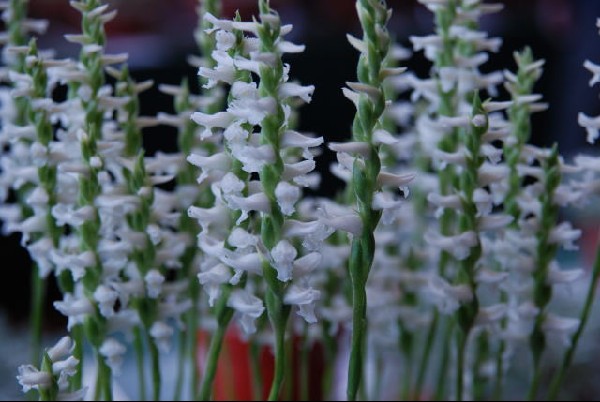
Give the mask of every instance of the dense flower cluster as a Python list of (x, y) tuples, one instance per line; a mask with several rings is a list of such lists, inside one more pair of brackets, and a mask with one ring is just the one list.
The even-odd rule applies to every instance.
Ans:
[[(321, 183), (315, 165), (325, 139), (295, 130), (297, 107), (311, 101), (316, 87), (295, 82), (285, 55), (304, 52), (304, 47), (285, 39), (292, 32), (266, 0), (258, 0), (258, 14), (251, 22), (221, 17), (217, 0), (199, 2), (196, 39), (202, 55), (188, 60), (197, 71), (202, 90), (196, 95), (185, 79), (180, 85), (159, 85), (159, 90), (174, 98), (174, 112), (140, 117), (139, 95), (155, 83), (135, 81), (127, 68), (127, 54), (105, 54), (104, 25), (117, 16), (102, 0), (77, 0), (70, 3), (81, 15), (82, 32), (65, 38), (81, 46), (79, 59), (56, 59), (51, 52), (40, 51), (30, 35), (43, 33), (47, 23), (26, 19), (27, 0), (0, 2), (7, 33), (0, 36), (4, 66), (0, 71), (0, 215), (5, 233), (19, 232), (36, 266), (38, 281), (54, 275), (64, 296), (53, 304), (67, 319), (70, 336), (35, 358), (42, 366), (22, 365), (17, 378), (25, 393), (35, 389), (43, 400), (84, 398), (82, 379), (84, 346), (90, 346), (98, 363), (95, 398), (112, 399), (112, 374), (118, 374), (131, 340), (138, 365), (141, 399), (145, 399), (145, 359), (149, 359), (155, 400), (161, 396), (160, 353), (168, 352), (176, 331), (186, 335), (179, 339), (180, 356), (191, 355), (191, 397), (210, 399), (217, 372), (217, 364), (231, 321), (235, 321), (257, 360), (256, 346), (270, 345), (276, 360), (269, 399), (279, 399), (290, 362), (289, 341), (301, 336), (304, 360), (313, 342), (324, 344), (324, 392), (330, 392), (334, 366), (346, 349), (343, 341), (350, 334), (347, 398), (354, 401), (362, 390), (369, 398), (372, 378), (397, 369), (400, 357), (404, 381), (386, 386), (391, 396), (421, 395), (433, 367), (440, 379), (435, 398), (485, 399), (493, 386), (499, 399), (522, 346), (531, 350), (530, 400), (538, 397), (548, 346), (565, 348), (563, 365), (556, 372), (549, 395), (555, 398), (589, 315), (600, 270), (600, 257), (595, 265), (583, 311), (576, 318), (554, 308), (556, 289), (585, 277), (584, 269), (565, 267), (558, 252), (576, 250), (581, 231), (561, 216), (561, 208), (581, 206), (598, 192), (598, 163), (595, 157), (578, 156), (571, 165), (562, 159), (557, 146), (543, 148), (530, 145), (531, 115), (548, 107), (533, 90), (545, 61), (535, 60), (530, 49), (515, 53), (516, 70), (481, 72), (502, 41), (477, 28), (481, 17), (502, 8), (479, 0), (418, 0), (435, 15), (435, 33), (410, 37), (411, 52), (394, 43), (387, 27), (392, 11), (380, 0), (355, 1), (363, 37), (347, 36), (359, 55), (356, 80), (341, 91), (356, 108), (350, 141), (326, 143), (337, 159), (330, 171), (347, 185), (335, 200), (305, 196), (306, 189), (318, 190)], [(143, 128), (159, 125), (177, 129), (179, 149), (176, 153), (143, 154)], [(432, 65), (426, 78), (397, 65), (413, 55), (421, 52)], [(195, 336), (197, 328), (211, 333), (200, 376)], [(592, 143), (598, 138), (599, 120), (581, 113), (578, 119)], [(587, 60), (584, 65), (592, 73), (591, 86), (600, 81), (600, 67)], [(66, 87), (66, 99), (56, 93)]]

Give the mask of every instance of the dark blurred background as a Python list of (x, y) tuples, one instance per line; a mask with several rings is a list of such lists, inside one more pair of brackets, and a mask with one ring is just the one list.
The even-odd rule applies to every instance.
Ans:
[[(600, 40), (595, 19), (600, 16), (600, 0), (503, 0), (504, 10), (483, 19), (481, 28), (493, 36), (503, 37), (504, 44), (500, 53), (491, 55), (485, 70), (515, 69), (512, 53), (527, 45), (531, 46), (535, 56), (546, 60), (545, 72), (537, 88), (551, 106), (548, 112), (536, 115), (533, 142), (548, 145), (558, 140), (564, 155), (572, 155), (583, 150), (594, 151), (585, 144), (585, 132), (576, 125), (577, 112), (582, 111), (594, 116), (599, 112), (598, 90), (587, 87), (591, 75), (581, 66), (585, 59), (600, 62)], [(346, 81), (355, 81), (356, 51), (345, 41), (346, 32), (360, 35), (353, 0), (272, 0), (272, 6), (278, 10), (284, 22), (294, 24), (294, 30), (289, 37), (292, 41), (306, 44), (305, 53), (287, 56), (293, 79), (317, 86), (312, 103), (301, 110), (300, 129), (324, 136), (327, 141), (338, 141), (349, 137), (354, 108), (342, 95), (341, 89)], [(196, 0), (114, 0), (108, 2), (120, 11), (116, 19), (107, 25), (108, 52), (128, 52), (132, 74), (139, 81), (152, 78), (156, 83), (178, 84), (184, 76), (196, 82), (196, 71), (186, 65), (187, 54), (198, 52), (192, 35), (197, 22)], [(27, 254), (19, 245), (19, 236), (1, 237), (0, 246), (4, 279), (0, 281), (0, 333), (9, 328), (26, 328), (29, 308), (30, 269)], [(30, 0), (30, 16), (50, 19), (49, 33), (39, 39), (40, 48), (55, 48), (58, 57), (77, 56), (79, 47), (63, 40), (64, 33), (79, 33), (79, 14), (71, 8), (66, 0)], [(388, 0), (388, 5), (395, 10), (389, 27), (400, 43), (409, 47), (408, 36), (432, 33), (432, 15), (414, 0)], [(146, 133), (145, 144), (149, 154), (157, 150), (175, 151), (176, 132), (161, 126)], [(142, 95), (143, 114), (153, 115), (160, 111), (172, 111), (171, 99), (154, 89)], [(238, 8), (245, 21), (256, 14), (256, 0), (224, 0), (224, 12), (230, 18)], [(324, 173), (322, 194), (331, 196), (339, 183), (326, 172), (333, 156), (326, 154), (319, 160), (319, 169)], [(48, 303), (45, 324), (48, 331), (63, 331), (65, 322)], [(420, 53), (406, 64), (421, 76), (427, 74), (429, 66)], [(55, 301), (59, 296), (52, 286), (48, 298)]]

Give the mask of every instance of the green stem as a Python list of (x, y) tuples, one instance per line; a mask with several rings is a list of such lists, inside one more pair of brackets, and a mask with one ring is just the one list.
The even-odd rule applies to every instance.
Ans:
[(181, 400), (181, 396), (183, 388), (183, 380), (184, 378), (187, 348), (188, 338), (193, 335), (190, 332), (182, 331), (178, 335), (178, 359), (177, 376), (174, 393), (173, 400), (177, 401)]
[(579, 325), (571, 340), (571, 344), (567, 350), (563, 358), (562, 364), (552, 380), (548, 394), (548, 400), (555, 401), (559, 391), (565, 375), (571, 365), (581, 336), (589, 319), (592, 307), (595, 300), (595, 296), (597, 287), (597, 283), (600, 276), (600, 247), (597, 247), (596, 255), (593, 268), (592, 277), (589, 286), (584, 307), (581, 313)]
[(145, 352), (143, 342), (143, 337), (140, 328), (136, 327), (133, 331), (134, 339), (133, 344), (136, 357), (136, 362), (138, 374), (139, 390), (139, 397), (141, 401), (145, 401), (147, 399), (146, 392), (145, 371), (145, 367), (144, 358)]
[(500, 341), (500, 343), (496, 358), (496, 372), (494, 392), (494, 400), (501, 400), (503, 395), (504, 379), (504, 356), (506, 345), (504, 341)]
[(197, 340), (198, 320), (198, 315), (199, 311), (198, 304), (199, 297), (198, 292), (198, 282), (195, 277), (190, 279), (190, 284), (189, 291), (192, 298), (192, 306), (189, 312), (188, 321), (188, 343), (189, 341), (188, 349), (190, 369), (190, 376), (191, 396), (196, 395), (199, 389), (199, 379), (200, 375), (198, 365), (198, 344)]
[(536, 363), (534, 369), (533, 377), (527, 395), (527, 399), (528, 401), (532, 401), (536, 399), (536, 395), (537, 395), (540, 383), (541, 377), (541, 365), (538, 363)]
[(37, 264), (33, 264), (32, 277), (32, 300), (30, 318), (31, 322), (32, 348), (32, 363), (39, 362), (42, 357), (41, 352), (42, 348), (43, 312), (46, 290), (46, 279), (39, 276), (39, 268)]
[(276, 337), (275, 369), (274, 377), (268, 398), (269, 401), (277, 401), (279, 396), (280, 391), (283, 385), (285, 373), (285, 365), (284, 363), (286, 359), (285, 346), (285, 335), (277, 330)]
[(112, 373), (110, 368), (105, 361), (103, 357), (97, 349), (96, 353), (97, 365), (97, 374), (95, 394), (94, 399), (98, 400), (113, 401), (112, 390)]
[(227, 325), (219, 325), (211, 338), (206, 365), (198, 396), (198, 400), (202, 401), (206, 401), (210, 400), (212, 393), (214, 380), (217, 370), (219, 357), (222, 347), (227, 327)]
[(458, 345), (457, 354), (457, 358), (456, 389), (456, 401), (463, 401), (464, 395), (464, 375), (466, 359), (466, 349), (468, 338), (468, 333), (466, 333), (461, 329), (459, 329), (457, 340)]
[(433, 400), (439, 401), (445, 399), (446, 388), (447, 382), (448, 384), (447, 377), (448, 369), (450, 361), (452, 336), (454, 328), (454, 321), (449, 321), (446, 326), (446, 330), (444, 334), (444, 338), (442, 346), (442, 355), (436, 384), (435, 393)]
[(103, 392), (105, 400), (110, 401), (114, 400), (113, 399), (112, 382), (112, 371), (108, 365), (103, 361), (102, 362), (102, 367), (101, 365), (102, 370), (104, 373)]
[(478, 335), (477, 340), (475, 366), (473, 370), (473, 396), (474, 400), (483, 400), (485, 396), (489, 381), (487, 377), (481, 374), (483, 370), (483, 366), (487, 363), (490, 353), (488, 333), (483, 332)]
[[(410, 400), (411, 396), (413, 375), (412, 369), (413, 365), (413, 356), (412, 349), (406, 352), (405, 354), (404, 377), (402, 381), (403, 382), (402, 399), (405, 400)], [(414, 398), (418, 397), (414, 394)]]
[(422, 392), (428, 370), (427, 370), (429, 365), (431, 353), (436, 335), (439, 328), (439, 313), (436, 308), (433, 313), (433, 317), (428, 329), (422, 356), (420, 360), (415, 388), (415, 397), (419, 396)]
[(352, 294), (353, 310), (353, 330), (352, 334), (350, 358), (348, 374), (348, 380), (347, 397), (348, 401), (352, 401), (356, 400), (356, 396), (359, 388), (362, 377), (364, 353), (364, 348), (367, 328), (366, 313), (366, 305), (367, 301), (365, 287), (366, 284), (362, 281), (353, 280), (353, 290)]
[(300, 356), (300, 400), (304, 401), (308, 401), (310, 396), (309, 390), (310, 384), (310, 344), (308, 340), (308, 324), (304, 323), (304, 327), (302, 341)]
[(71, 333), (72, 338), (74, 341), (74, 346), (73, 355), (79, 362), (77, 366), (77, 370), (75, 374), (71, 377), (70, 382), (70, 387), (71, 391), (75, 391), (81, 389), (83, 386), (83, 373), (84, 351), (84, 347), (83, 347), (85, 338), (83, 326), (79, 324), (72, 328)]
[(158, 348), (151, 336), (147, 332), (146, 336), (149, 347), (152, 367), (152, 400), (156, 401), (160, 400), (161, 383), (160, 362), (160, 358)]
[(283, 392), (284, 400), (293, 400), (295, 396), (294, 395), (295, 370), (294, 351), (294, 335), (287, 337), (286, 342), (286, 355), (289, 360), (285, 367), (285, 378), (290, 379), (289, 381), (284, 382), (283, 388)]
[(250, 342), (250, 361), (252, 372), (252, 387), (254, 400), (263, 400), (263, 387), (262, 368), (260, 358), (261, 351), (261, 347), (259, 343), (253, 338)]
[(325, 349), (323, 357), (324, 357), (324, 373), (321, 381), (322, 393), (322, 397), (326, 400), (331, 397), (331, 391), (333, 383), (334, 373), (334, 364), (336, 360), (337, 352), (337, 344), (336, 339), (328, 334), (329, 324), (324, 321), (323, 326), (324, 335), (323, 344)]
[(286, 344), (285, 339), (287, 321), (290, 309), (289, 306), (284, 306), (282, 302), (282, 298), (275, 294), (271, 289), (267, 289), (266, 293), (267, 305), (267, 309), (273, 329), (275, 338), (275, 361), (274, 376), (268, 398), (269, 402), (278, 400), (285, 378), (285, 374), (287, 362)]

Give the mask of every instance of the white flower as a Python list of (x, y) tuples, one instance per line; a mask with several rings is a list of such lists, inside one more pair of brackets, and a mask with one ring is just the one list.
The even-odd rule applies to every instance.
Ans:
[(256, 331), (255, 320), (263, 314), (265, 308), (264, 308), (262, 300), (246, 291), (241, 289), (235, 289), (231, 294), (227, 303), (227, 305), (237, 311), (240, 315), (240, 323), (245, 334), (248, 335), (252, 334)]
[(77, 297), (70, 293), (66, 293), (64, 297), (63, 301), (55, 301), (54, 306), (59, 312), (68, 317), (68, 324), (67, 328), (70, 330), (75, 325), (83, 322), (85, 317), (94, 313), (94, 308), (91, 302), (86, 297)]
[(248, 218), (250, 211), (256, 211), (266, 213), (270, 213), (270, 203), (265, 193), (259, 192), (260, 193), (253, 194), (247, 197), (231, 196), (229, 200), (232, 208), (233, 209), (242, 211), (242, 213), (238, 220), (236, 221), (236, 225), (239, 225)]
[(231, 270), (221, 263), (219, 263), (202, 272), (197, 275), (199, 282), (207, 293), (209, 297), (209, 306), (214, 307), (215, 300), (219, 297), (221, 285), (230, 281), (231, 277)]
[(174, 331), (172, 327), (161, 321), (159, 321), (154, 323), (150, 329), (150, 335), (154, 340), (158, 347), (162, 352), (167, 353), (170, 349), (171, 343), (171, 339), (174, 333)]
[(303, 86), (296, 83), (288, 82), (279, 86), (278, 93), (280, 98), (284, 99), (290, 97), (298, 97), (305, 101), (310, 104), (312, 97), (315, 87), (313, 85), (307, 86)]
[(75, 227), (79, 227), (86, 221), (93, 219), (95, 210), (92, 206), (85, 206), (77, 209), (72, 205), (60, 203), (52, 206), (52, 216), (56, 219), (56, 224), (60, 226), (67, 225)]
[(224, 153), (217, 153), (210, 156), (203, 156), (196, 154), (192, 154), (187, 157), (187, 161), (192, 164), (200, 168), (201, 168), (202, 172), (200, 176), (197, 180), (200, 185), (209, 175), (210, 171), (228, 172), (231, 167), (231, 159)]
[(75, 375), (77, 372), (77, 367), (80, 361), (73, 356), (69, 356), (66, 360), (61, 360), (53, 361), (52, 367), (54, 375), (63, 375), (69, 377)]
[(542, 328), (546, 333), (550, 337), (557, 340), (562, 346), (568, 347), (571, 343), (571, 337), (577, 329), (579, 325), (579, 319), (564, 317), (549, 313), (545, 316)]
[(250, 247), (255, 247), (258, 243), (258, 236), (250, 233), (247, 231), (239, 227), (235, 227), (228, 238), (228, 242), (232, 247), (244, 249)]
[(293, 263), (297, 255), (297, 250), (286, 240), (281, 240), (271, 251), (271, 256), (273, 259), (273, 264), (278, 273), (277, 277), (279, 281), (286, 282), (292, 280), (292, 273)]
[(595, 84), (599, 82), (600, 82), (600, 66), (588, 60), (586, 60), (583, 65), (583, 66), (591, 72), (592, 72), (593, 76), (589, 82), (589, 86), (591, 87)]
[(236, 117), (240, 122), (247, 122), (252, 125), (257, 125), (261, 123), (265, 116), (275, 112), (276, 103), (275, 99), (268, 97), (260, 97), (255, 82), (250, 83), (235, 81), (231, 88), (231, 95), (234, 99), (229, 105), (227, 112)]
[[(261, 257), (257, 252), (240, 255), (223, 255), (221, 258), (221, 262), (226, 265), (229, 266), (239, 273), (247, 272), (262, 275), (262, 265), (263, 261)], [(239, 278), (236, 274), (235, 279)]]
[(283, 135), (281, 140), (281, 144), (282, 148), (295, 147), (303, 149), (303, 157), (307, 159), (312, 159), (313, 155), (307, 149), (319, 146), (323, 143), (323, 137), (317, 137), (315, 138), (307, 136), (292, 130), (286, 130)]
[(217, 49), (218, 50), (213, 51), (211, 55), (216, 62), (216, 66), (212, 69), (204, 67), (199, 67), (198, 75), (207, 78), (207, 82), (203, 87), (208, 89), (212, 88), (218, 84), (218, 82), (223, 82), (231, 84), (235, 81), (236, 74), (236, 70), (234, 65), (234, 61), (229, 54), (225, 51)]
[(19, 374), (17, 375), (17, 379), (19, 383), (23, 388), (23, 392), (26, 393), (33, 389), (39, 390), (49, 388), (52, 384), (52, 375), (47, 372), (38, 370), (37, 368), (31, 365), (23, 365), (18, 368)]
[(156, 269), (152, 269), (145, 275), (144, 279), (146, 286), (147, 291), (150, 298), (154, 299), (158, 298), (161, 292), (163, 283), (165, 282), (164, 276)]
[(461, 303), (467, 303), (471, 301), (473, 297), (473, 292), (467, 285), (451, 285), (439, 276), (432, 276), (428, 284), (428, 293), (431, 297), (431, 301), (435, 304), (442, 313), (447, 314), (452, 314), (458, 309)]
[(438, 233), (429, 230), (424, 236), (425, 241), (429, 243), (432, 247), (437, 247), (450, 253), (458, 260), (465, 260), (470, 254), (470, 248), (476, 246), (478, 241), (476, 233), (471, 231), (462, 233), (454, 236), (444, 236)]
[(552, 230), (549, 237), (549, 242), (560, 245), (567, 250), (577, 250), (578, 248), (574, 243), (581, 235), (581, 230), (573, 228), (570, 222), (563, 222), (553, 229)]
[(283, 181), (279, 182), (275, 190), (276, 198), (282, 213), (286, 216), (292, 215), (295, 211), (295, 203), (300, 199), (301, 193), (300, 189), (296, 186), (295, 186)]
[(275, 162), (275, 154), (271, 145), (267, 144), (256, 146), (245, 144), (235, 144), (231, 144), (231, 151), (233, 156), (243, 164), (242, 169), (246, 172), (251, 173), (260, 172), (265, 165)]
[(109, 337), (104, 340), (99, 350), (100, 354), (105, 357), (106, 363), (115, 373), (119, 373), (123, 360), (123, 356), (126, 351), (126, 347), (121, 343), (114, 338)]
[(204, 130), (201, 134), (201, 139), (205, 139), (211, 137), (213, 134), (212, 130), (215, 128), (226, 128), (234, 120), (235, 116), (230, 113), (226, 112), (219, 112), (212, 114), (208, 114), (200, 112), (194, 112), (191, 116), (192, 120), (204, 128)]
[(587, 142), (593, 144), (597, 140), (600, 135), (599, 133), (600, 127), (600, 116), (595, 117), (591, 117), (582, 112), (578, 113), (578, 124), (583, 127), (587, 130)]
[(70, 337), (66, 336), (60, 339), (55, 345), (46, 351), (50, 360), (55, 361), (62, 358), (67, 356), (72, 353), (75, 345), (73, 341)]
[(216, 38), (216, 46), (217, 50), (222, 51), (226, 51), (230, 50), (234, 46), (236, 42), (236, 38), (234, 34), (223, 30), (218, 30), (215, 36)]
[(314, 312), (315, 305), (314, 302), (320, 299), (320, 292), (310, 287), (301, 287), (297, 285), (291, 285), (284, 296), (284, 303), (291, 305), (296, 305), (299, 307), (298, 314), (302, 317), (309, 323), (313, 323), (318, 322)]
[(114, 315), (114, 305), (118, 297), (118, 293), (104, 285), (99, 285), (94, 294), (94, 298), (98, 303), (99, 310), (101, 315), (108, 318)]

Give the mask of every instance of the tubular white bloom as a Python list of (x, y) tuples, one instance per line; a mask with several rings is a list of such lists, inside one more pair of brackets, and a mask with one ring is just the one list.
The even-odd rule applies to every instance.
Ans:
[(571, 344), (571, 339), (572, 335), (577, 329), (579, 325), (579, 319), (563, 317), (550, 313), (548, 313), (544, 318), (542, 328), (548, 336), (557, 340), (562, 346), (567, 347)]
[(192, 164), (202, 169), (202, 173), (197, 180), (200, 185), (208, 176), (210, 172), (215, 170), (222, 172), (228, 172), (231, 167), (231, 160), (226, 154), (222, 153), (218, 153), (210, 156), (203, 156), (196, 154), (192, 154), (187, 157), (187, 161)]
[(583, 65), (583, 66), (591, 72), (593, 76), (592, 77), (589, 82), (589, 86), (591, 87), (595, 84), (599, 82), (600, 82), (600, 66), (588, 60), (586, 60)]
[[(325, 215), (318, 220), (331, 229), (344, 231), (350, 233), (354, 235), (359, 235), (362, 231), (362, 221), (357, 214), (345, 214), (347, 215), (329, 216)], [(325, 234), (329, 231), (327, 231), (322, 234)]]
[(232, 267), (235, 271), (244, 272), (248, 272), (260, 275), (262, 272), (262, 258), (258, 253), (254, 252), (255, 253), (251, 253), (240, 255), (234, 255), (230, 256), (224, 255), (221, 257), (221, 261), (226, 265)]
[(451, 285), (439, 276), (432, 276), (429, 281), (427, 290), (433, 303), (437, 306), (441, 313), (446, 314), (452, 314), (458, 309), (461, 303), (471, 302), (473, 295), (472, 291), (467, 285)]
[(476, 320), (476, 324), (481, 326), (488, 325), (496, 323), (505, 317), (507, 313), (508, 307), (506, 304), (497, 304), (489, 306), (480, 308), (477, 314)]
[(146, 286), (148, 297), (154, 299), (158, 298), (162, 290), (162, 286), (165, 281), (164, 276), (156, 269), (152, 269), (145, 275), (144, 279)]
[(115, 314), (114, 307), (115, 303), (118, 298), (118, 293), (104, 285), (99, 285), (94, 294), (94, 298), (98, 303), (99, 310), (101, 315), (107, 318), (111, 317)]
[(496, 214), (484, 216), (479, 218), (477, 224), (478, 230), (483, 231), (491, 231), (495, 230), (502, 229), (509, 225), (514, 219), (512, 216), (504, 214)]
[(98, 352), (105, 358), (107, 364), (112, 370), (114, 372), (118, 374), (120, 371), (123, 360), (123, 356), (126, 352), (126, 347), (121, 343), (112, 337), (107, 337), (103, 342)]
[(194, 112), (191, 116), (192, 120), (201, 126), (205, 128), (201, 134), (201, 138), (204, 139), (211, 137), (213, 134), (213, 128), (225, 128), (234, 121), (235, 116), (230, 113), (226, 112), (220, 112), (213, 114), (207, 114), (200, 112)]
[(258, 236), (250, 233), (242, 228), (238, 227), (234, 228), (227, 241), (232, 247), (245, 249), (243, 248), (256, 247), (259, 241)]
[(587, 142), (593, 144), (597, 140), (600, 135), (599, 131), (600, 129), (600, 116), (595, 117), (591, 117), (582, 112), (578, 113), (578, 124), (587, 130)]
[(95, 265), (97, 261), (93, 252), (89, 250), (79, 254), (71, 254), (60, 250), (52, 249), (50, 252), (50, 258), (55, 267), (57, 273), (60, 273), (65, 270), (69, 270), (74, 280), (79, 280), (85, 275), (86, 269)]
[(547, 280), (548, 284), (552, 285), (561, 284), (568, 284), (576, 281), (584, 277), (585, 273), (584, 269), (571, 269), (565, 270), (561, 269), (555, 260), (550, 266)]
[(199, 223), (203, 230), (208, 230), (210, 226), (222, 227), (226, 227), (230, 219), (229, 210), (225, 206), (218, 204), (211, 208), (201, 208), (193, 206), (190, 206), (188, 210), (188, 215), (193, 218), (197, 219), (198, 223)]
[(470, 254), (470, 249), (477, 244), (477, 237), (476, 233), (471, 231), (462, 233), (454, 236), (444, 236), (438, 233), (429, 230), (424, 236), (425, 241), (434, 247), (437, 247), (450, 253), (458, 260), (465, 260)]
[(311, 102), (313, 93), (315, 88), (313, 85), (305, 86), (300, 85), (296, 83), (291, 82), (287, 82), (282, 84), (279, 88), (278, 93), (280, 98), (284, 99), (290, 97), (297, 97), (301, 98), (304, 102), (309, 103)]
[(159, 349), (164, 353), (170, 352), (171, 344), (171, 339), (174, 333), (173, 328), (167, 324), (161, 321), (156, 321), (150, 329), (150, 335), (154, 340)]
[(373, 209), (383, 211), (381, 220), (384, 225), (388, 225), (396, 221), (400, 218), (399, 210), (404, 203), (402, 200), (396, 199), (392, 194), (385, 192), (377, 192), (373, 199)]
[(277, 277), (279, 281), (286, 282), (292, 280), (293, 274), (292, 276), (293, 263), (297, 255), (297, 250), (286, 240), (281, 240), (271, 251), (271, 256), (273, 259), (273, 265), (278, 274)]
[(77, 365), (79, 364), (79, 360), (72, 356), (69, 356), (66, 360), (61, 360), (53, 361), (52, 368), (53, 370), (53, 374), (58, 375), (62, 374), (68, 376), (74, 376), (77, 372)]
[(291, 147), (295, 147), (303, 149), (303, 157), (307, 159), (312, 159), (313, 155), (308, 151), (309, 148), (318, 147), (324, 142), (323, 137), (310, 137), (293, 130), (286, 130), (283, 135), (281, 142), (281, 146), (285, 148)]
[(310, 238), (316, 242), (312, 245), (315, 247), (308, 247), (313, 242), (309, 241), (302, 245), (312, 251), (318, 250), (320, 245), (327, 237), (333, 233), (334, 229), (326, 226), (324, 223), (317, 220), (307, 222), (290, 219), (285, 221), (283, 231), (285, 238), (294, 237)]
[(238, 225), (242, 222), (246, 220), (250, 211), (256, 211), (266, 213), (270, 213), (270, 203), (267, 197), (264, 193), (260, 192), (246, 197), (232, 196), (229, 198), (230, 204), (233, 209), (242, 211), (240, 218), (236, 221), (236, 225)]
[(302, 287), (295, 285), (291, 285), (284, 296), (284, 303), (291, 305), (295, 305), (299, 307), (297, 314), (305, 319), (309, 323), (316, 323), (317, 321), (314, 310), (316, 301), (320, 299), (320, 292), (310, 287)]
[(199, 282), (203, 286), (209, 297), (209, 306), (214, 308), (214, 303), (221, 293), (220, 289), (222, 284), (229, 282), (231, 278), (231, 272), (225, 265), (218, 263), (213, 266), (208, 270), (201, 272), (197, 275)]
[(256, 332), (255, 320), (263, 314), (265, 308), (264, 308), (262, 300), (245, 290), (239, 289), (232, 290), (232, 292), (227, 303), (228, 307), (232, 308), (238, 312), (240, 316), (239, 320), (243, 331), (246, 335), (250, 335)]
[(507, 166), (501, 165), (495, 165), (484, 161), (478, 172), (479, 175), (478, 180), (479, 180), (478, 184), (483, 187), (499, 181), (504, 179), (508, 174), (508, 170)]
[(231, 149), (233, 156), (243, 164), (242, 169), (246, 172), (251, 173), (260, 172), (265, 165), (275, 162), (275, 155), (272, 146), (268, 144), (258, 146), (254, 146), (246, 144), (232, 144)]
[(66, 336), (60, 339), (57, 343), (46, 351), (51, 361), (57, 361), (62, 358), (66, 357), (72, 353), (75, 346), (73, 341), (70, 337)]
[(552, 243), (558, 244), (567, 250), (577, 250), (578, 248), (574, 243), (581, 235), (582, 231), (579, 229), (573, 229), (571, 222), (563, 222), (553, 229), (550, 234), (549, 241)]
[(221, 51), (225, 51), (225, 52), (229, 50), (235, 45), (236, 39), (235, 35), (233, 33), (221, 30), (218, 30), (215, 36), (216, 40), (216, 46), (217, 50)]
[(293, 264), (293, 271), (299, 278), (305, 277), (312, 273), (315, 269), (319, 267), (323, 258), (321, 252), (312, 252), (295, 260)]
[(225, 196), (234, 195), (241, 196), (244, 189), (245, 189), (246, 185), (243, 181), (238, 178), (234, 173), (228, 172), (219, 182), (214, 185), (220, 187), (221, 191)]
[(476, 279), (478, 284), (498, 285), (503, 282), (508, 278), (509, 272), (495, 271), (488, 269), (482, 268), (477, 271)]
[(369, 155), (370, 150), (368, 142), (348, 141), (346, 142), (332, 142), (328, 143), (328, 146), (332, 151), (345, 154), (352, 155), (356, 154), (361, 156), (366, 159)]
[(23, 388), (23, 392), (26, 393), (33, 389), (39, 390), (49, 388), (52, 384), (52, 374), (47, 372), (38, 370), (37, 368), (32, 365), (23, 365), (18, 368), (19, 375), (17, 375), (17, 379), (19, 383)]
[(284, 181), (279, 182), (275, 190), (276, 199), (282, 213), (286, 216), (292, 215), (295, 211), (295, 206), (296, 202), (300, 199), (301, 195), (300, 189), (296, 186), (290, 184)]
[(70, 293), (66, 293), (63, 298), (63, 301), (56, 301), (52, 304), (59, 312), (68, 317), (68, 331), (75, 325), (84, 321), (85, 317), (94, 313), (94, 307), (90, 301), (85, 297), (77, 297)]

